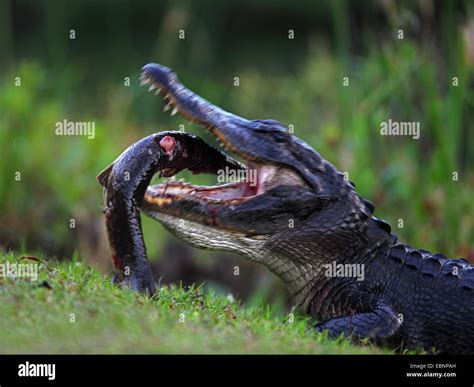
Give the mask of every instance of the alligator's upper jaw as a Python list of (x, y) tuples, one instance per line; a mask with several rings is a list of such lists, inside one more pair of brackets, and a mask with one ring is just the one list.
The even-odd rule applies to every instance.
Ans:
[[(267, 190), (278, 184), (283, 167), (268, 163), (264, 160), (260, 160), (256, 154), (251, 154), (242, 151), (240, 144), (236, 144), (223, 134), (218, 125), (229, 127), (230, 122), (234, 125), (246, 125), (249, 121), (222, 110), (184, 87), (178, 80), (173, 71), (164, 66), (154, 64), (144, 66), (140, 79), (142, 85), (148, 85), (150, 91), (154, 91), (155, 95), (159, 95), (165, 100), (164, 111), (170, 111), (172, 115), (179, 113), (190, 122), (194, 122), (204, 127), (214, 134), (223, 147), (248, 161), (244, 176), (232, 175), (232, 171), (219, 171), (224, 179), (218, 182), (232, 182), (209, 187), (192, 185), (184, 182), (170, 182), (157, 185), (149, 188), (145, 199), (151, 202), (162, 204), (171, 199), (181, 199), (203, 201), (210, 203), (233, 204), (245, 201), (255, 196), (262, 194)], [(291, 182), (302, 183), (301, 179), (292, 171), (286, 169), (283, 173)], [(239, 141), (238, 132), (233, 140)], [(233, 176), (240, 180), (235, 183)]]
[(181, 84), (172, 70), (164, 66), (157, 64), (149, 64), (144, 66), (140, 77), (141, 85), (148, 85), (148, 90), (153, 91), (155, 95), (160, 95), (164, 100), (165, 104), (163, 110), (164, 112), (169, 111), (172, 116), (178, 113), (188, 120), (189, 122), (196, 123), (210, 131), (219, 141), (222, 146), (248, 160), (258, 161), (257, 157), (246, 153), (241, 150), (237, 144), (233, 144), (227, 136), (221, 131), (219, 127), (230, 122), (237, 124), (246, 124), (248, 120), (227, 112), (192, 92)]

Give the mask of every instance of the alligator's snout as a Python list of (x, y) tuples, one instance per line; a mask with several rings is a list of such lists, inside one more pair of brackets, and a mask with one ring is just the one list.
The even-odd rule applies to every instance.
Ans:
[(178, 113), (190, 122), (195, 123), (203, 127), (214, 135), (222, 147), (231, 152), (254, 164), (281, 167), (296, 173), (312, 188), (317, 188), (321, 193), (325, 193), (320, 180), (310, 171), (319, 170), (325, 173), (331, 173), (344, 186), (343, 176), (330, 164), (321, 158), (319, 154), (301, 140), (291, 134), (284, 125), (275, 120), (249, 120), (226, 111), (208, 101), (185, 87), (172, 70), (162, 65), (152, 63), (144, 66), (140, 77), (142, 85), (149, 85), (148, 89), (163, 98), (165, 104), (163, 110), (170, 111), (172, 116)]
[[(151, 63), (146, 65), (142, 68), (142, 73), (147, 75), (152, 78), (155, 82), (163, 87), (168, 88), (175, 82), (177, 81), (177, 77), (173, 70), (165, 66), (158, 64)], [(142, 77), (142, 84), (146, 83)]]

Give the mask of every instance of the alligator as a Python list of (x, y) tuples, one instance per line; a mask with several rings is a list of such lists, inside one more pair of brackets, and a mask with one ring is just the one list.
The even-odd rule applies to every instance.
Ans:
[[(141, 82), (165, 100), (164, 108), (206, 128), (224, 149), (211, 147), (198, 137), (183, 132), (160, 132), (147, 137), (134, 144), (97, 177), (104, 188), (106, 224), (115, 268), (115, 282), (124, 283), (135, 290), (153, 295), (157, 291), (146, 255), (140, 220), (141, 212), (157, 220), (173, 234), (197, 248), (232, 251), (253, 262), (262, 264), (281, 279), (299, 307), (317, 321), (315, 329), (334, 338), (342, 335), (358, 342), (371, 342), (400, 350), (413, 349), (436, 353), (474, 354), (474, 266), (463, 259), (453, 259), (400, 243), (388, 223), (374, 216), (374, 205), (356, 192), (354, 184), (312, 148), (276, 120), (248, 120), (219, 108), (183, 86), (171, 69), (158, 64), (148, 64), (142, 68)], [(257, 178), (254, 184), (244, 180), (211, 186), (194, 185), (188, 182), (169, 180), (150, 187), (150, 182), (155, 172), (169, 178), (185, 168), (195, 173), (217, 173), (226, 168), (243, 171), (255, 171)], [(239, 163), (230, 153), (244, 161)]]

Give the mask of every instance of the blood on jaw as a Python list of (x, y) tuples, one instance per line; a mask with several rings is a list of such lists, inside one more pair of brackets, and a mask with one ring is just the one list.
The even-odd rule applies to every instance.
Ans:
[(169, 158), (172, 154), (176, 144), (176, 140), (172, 137), (167, 135), (161, 139), (159, 143), (161, 148), (162, 148)]

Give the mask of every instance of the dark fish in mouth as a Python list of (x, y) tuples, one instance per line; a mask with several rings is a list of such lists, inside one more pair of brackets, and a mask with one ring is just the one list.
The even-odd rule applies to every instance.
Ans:
[[(148, 86), (148, 90), (164, 99), (164, 110), (174, 115), (178, 113), (190, 122), (202, 126), (214, 136), (223, 150), (218, 150), (194, 135), (181, 132), (161, 132), (147, 137), (130, 146), (108, 167), (96, 177), (105, 190), (105, 213), (108, 237), (112, 253), (112, 258), (116, 271), (114, 282), (123, 282), (134, 289), (154, 294), (155, 289), (143, 239), (140, 220), (140, 211), (154, 218), (169, 215), (173, 218), (226, 228), (232, 233), (241, 233), (239, 224), (244, 220), (253, 219), (253, 227), (245, 231), (245, 235), (255, 234), (262, 227), (255, 216), (248, 216), (263, 205), (258, 203), (276, 186), (289, 185), (301, 187), (304, 198), (292, 194), (304, 207), (313, 201), (306, 193), (312, 177), (306, 174), (306, 168), (294, 169), (299, 165), (295, 158), (296, 146), (284, 127), (274, 120), (248, 120), (225, 111), (205, 100), (182, 85), (172, 70), (157, 64), (148, 64), (142, 70), (141, 83)], [(169, 181), (149, 187), (152, 176), (157, 172), (162, 177), (172, 177), (185, 168), (195, 174), (204, 173), (218, 174), (223, 171), (245, 172), (241, 175), (254, 177), (212, 186), (202, 186), (180, 181)], [(246, 166), (223, 151), (228, 151), (244, 160)], [(235, 222), (222, 222), (236, 216)], [(304, 156), (299, 149), (298, 158)], [(275, 145), (279, 148), (279, 152), (275, 152)], [(281, 148), (282, 141), (287, 143)]]
[[(182, 170), (187, 169), (194, 173), (207, 173), (216, 174), (221, 169), (228, 168), (237, 170), (246, 168), (242, 164), (207, 144), (198, 137), (187, 133), (169, 131), (151, 135), (135, 143), (126, 150), (108, 167), (97, 176), (97, 180), (104, 188), (105, 203), (104, 210), (107, 233), (112, 254), (112, 258), (115, 268), (114, 282), (122, 282), (135, 290), (153, 295), (156, 291), (153, 276), (146, 255), (146, 248), (143, 240), (140, 216), (140, 208), (146, 191), (154, 174), (159, 173), (163, 177), (172, 176)], [(169, 182), (163, 186), (163, 192), (160, 200), (167, 201), (166, 188), (171, 192), (178, 186), (183, 187), (182, 183)], [(190, 194), (189, 190), (184, 190), (182, 194)]]

